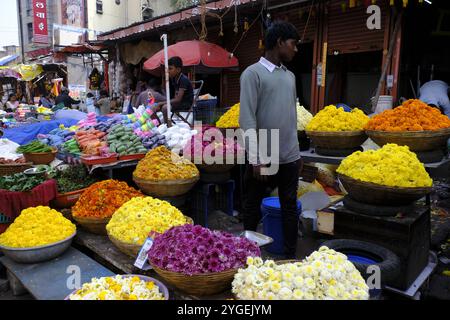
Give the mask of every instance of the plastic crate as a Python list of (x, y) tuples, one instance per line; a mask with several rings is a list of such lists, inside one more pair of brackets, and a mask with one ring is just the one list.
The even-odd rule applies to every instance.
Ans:
[(230, 108), (217, 108), (217, 99), (212, 99), (210, 100), (199, 100), (193, 110), (194, 116), (194, 121), (200, 121), (204, 124), (209, 125), (215, 125), (222, 115), (226, 113)]

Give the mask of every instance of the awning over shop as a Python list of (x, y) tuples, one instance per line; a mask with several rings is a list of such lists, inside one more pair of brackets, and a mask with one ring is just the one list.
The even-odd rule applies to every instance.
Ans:
[(107, 50), (107, 47), (106, 47), (102, 45), (93, 45), (86, 43), (82, 43), (84, 44), (79, 44), (65, 47), (57, 52), (60, 52), (58, 53), (79, 54), (83, 54), (98, 53)]
[[(193, 40), (191, 41), (183, 41), (168, 47), (168, 52), (169, 58), (176, 56), (180, 57), (183, 61), (183, 65), (187, 67), (194, 66), (217, 69), (229, 69), (236, 68), (240, 65), (238, 59), (221, 47), (217, 45), (204, 41)], [(161, 68), (164, 64), (164, 50), (161, 50), (144, 63), (144, 70), (153, 73)]]

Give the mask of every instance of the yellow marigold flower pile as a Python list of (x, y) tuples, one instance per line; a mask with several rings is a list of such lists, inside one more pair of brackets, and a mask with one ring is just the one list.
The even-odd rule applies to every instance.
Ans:
[(158, 286), (153, 282), (146, 282), (138, 277), (129, 277), (118, 276), (114, 277), (95, 278), (89, 283), (83, 284), (82, 288), (74, 294), (69, 297), (70, 300), (87, 300), (91, 301), (98, 300), (163, 300), (165, 299)]
[(6, 232), (0, 235), (0, 245), (13, 248), (30, 248), (48, 245), (59, 242), (68, 238), (76, 232), (76, 227), (59, 212), (48, 207), (39, 206), (34, 208), (29, 208), (22, 211), (20, 215), (8, 229)]
[(364, 152), (359, 151), (346, 158), (341, 164), (337, 171), (339, 173), (361, 181), (373, 183), (385, 186), (396, 187), (432, 187), (433, 181), (426, 171), (424, 166), (418, 159), (416, 154), (410, 151), (408, 146), (399, 146), (395, 144), (388, 144), (378, 150), (371, 150)]
[(134, 172), (134, 176), (140, 179), (151, 181), (185, 180), (199, 176), (199, 172), (196, 166), (188, 160), (172, 152), (165, 147), (162, 146), (150, 151), (146, 156), (146, 157), (139, 162), (135, 171)]
[(345, 112), (343, 108), (337, 108), (333, 104), (325, 108), (318, 113), (306, 127), (306, 131), (324, 131), (328, 132), (355, 131), (363, 131), (365, 127), (369, 121), (369, 117), (364, 114), (364, 112), (359, 109), (355, 108), (350, 112)]
[(216, 124), (216, 127), (221, 128), (239, 128), (240, 126), (239, 122), (240, 110), (240, 103), (238, 103), (235, 105), (228, 111), (222, 116)]
[(187, 224), (186, 218), (179, 210), (168, 203), (151, 197), (144, 197), (133, 199), (124, 204), (113, 216), (106, 228), (110, 235), (119, 240), (126, 243), (133, 244), (143, 245), (149, 234), (154, 233), (161, 234), (173, 227)]

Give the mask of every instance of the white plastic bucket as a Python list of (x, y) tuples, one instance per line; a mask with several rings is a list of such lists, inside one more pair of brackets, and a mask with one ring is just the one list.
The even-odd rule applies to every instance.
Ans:
[(372, 98), (372, 103), (373, 109), (376, 111), (373, 113), (377, 114), (381, 113), (386, 110), (389, 110), (393, 108), (393, 97), (391, 96), (380, 96), (378, 102), (378, 103), (375, 107), (375, 97)]

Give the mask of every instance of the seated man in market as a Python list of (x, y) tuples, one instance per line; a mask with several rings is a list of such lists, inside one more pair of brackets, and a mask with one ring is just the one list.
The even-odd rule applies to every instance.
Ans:
[[(188, 110), (193, 106), (194, 92), (193, 87), (191, 81), (182, 73), (183, 63), (181, 57), (174, 57), (169, 60), (169, 75), (170, 79), (171, 105), (172, 111), (178, 111)], [(160, 102), (155, 105), (152, 109), (155, 113), (162, 111), (164, 118), (164, 120), (167, 124), (169, 117), (167, 114), (167, 106), (165, 102)]]
[(81, 101), (75, 100), (69, 95), (70, 91), (66, 88), (62, 88), (61, 93), (56, 99), (55, 101), (55, 105), (57, 105), (64, 104), (65, 108), (67, 108), (71, 109), (72, 107), (72, 105), (78, 105), (82, 102)]
[(150, 98), (153, 97), (157, 103), (166, 101), (166, 97), (159, 92), (158, 91), (158, 80), (154, 79), (151, 79), (148, 83), (148, 89), (140, 93), (135, 103), (134, 102), (134, 106), (137, 110), (138, 107), (142, 105), (147, 106)]

